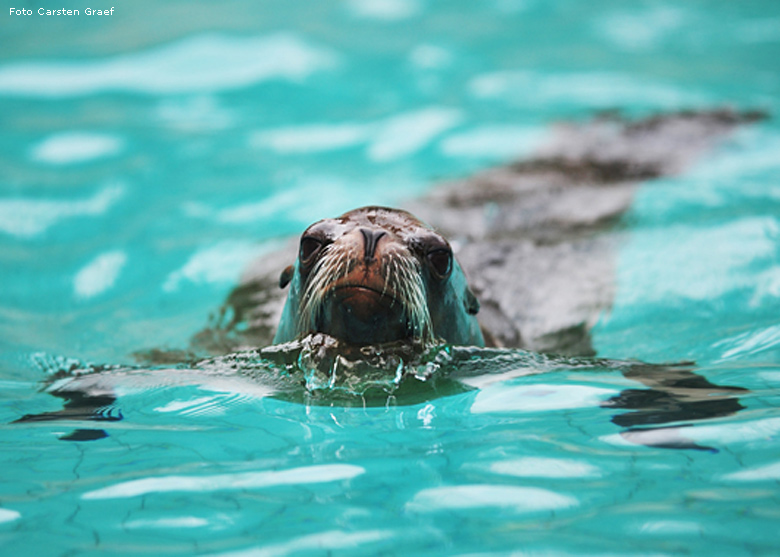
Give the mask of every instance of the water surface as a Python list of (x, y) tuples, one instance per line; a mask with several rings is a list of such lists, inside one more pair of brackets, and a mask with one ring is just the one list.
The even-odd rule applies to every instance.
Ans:
[(555, 1), (428, 2), (421, 0), (381, 0), (265, 5), (239, 0), (232, 2), (134, 2), (104, 19), (0, 16), (0, 385), (4, 483), (0, 496), (0, 546), (6, 554), (75, 555), (90, 553), (142, 555), (385, 554), (773, 554), (778, 543), (780, 461), (778, 395), (780, 380), (780, 130), (775, 119), (742, 130), (682, 175), (642, 186), (622, 224), (626, 237), (618, 255), (616, 300), (593, 332), (598, 356), (656, 362), (697, 361), (697, 372), (715, 384), (743, 387), (738, 413), (686, 424), (685, 437), (708, 450), (652, 448), (628, 441), (605, 402), (626, 390), (647, 387), (608, 367), (507, 378), (412, 404), (369, 406), (314, 404), (267, 396), (242, 384), (162, 386), (118, 393), (123, 420), (99, 424), (108, 436), (92, 441), (64, 441), (83, 422), (10, 423), (23, 415), (61, 410), (62, 401), (38, 390), (52, 357), (134, 365), (132, 352), (152, 347), (183, 348), (222, 301), (246, 264), (314, 221), (367, 203), (396, 204), (427, 191), (434, 183), (529, 154), (561, 119), (585, 120), (600, 110), (618, 109), (630, 115), (726, 105), (779, 112), (780, 13), (775, 3)]

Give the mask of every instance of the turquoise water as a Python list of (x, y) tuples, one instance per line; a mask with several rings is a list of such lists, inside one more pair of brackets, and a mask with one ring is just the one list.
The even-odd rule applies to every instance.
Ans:
[(435, 183), (533, 152), (557, 120), (584, 120), (600, 110), (617, 108), (633, 116), (676, 109), (732, 106), (780, 112), (780, 11), (775, 2), (644, 2), (499, 0), (479, 3), (378, 0), (331, 2), (136, 2), (106, 18), (9, 16), (7, 1), (0, 15), (0, 416), (4, 480), (0, 496), (0, 547), (3, 554), (72, 555), (87, 553), (146, 555), (422, 554), (636, 555), (681, 554), (756, 555), (777, 553), (780, 507), (780, 129), (775, 118), (741, 131), (682, 175), (641, 187), (623, 223), (626, 235), (617, 260), (618, 289), (613, 309), (598, 322), (593, 338), (599, 356), (659, 362), (693, 360), (712, 383), (744, 387), (741, 412), (686, 427), (685, 436), (713, 451), (653, 449), (625, 441), (602, 403), (625, 389), (643, 386), (609, 369), (567, 370), (482, 384), (477, 389), (410, 405), (361, 408), (287, 402), (242, 385), (160, 387), (119, 393), (123, 421), (101, 424), (109, 436), (92, 442), (61, 441), (78, 423), (10, 424), (22, 415), (58, 410), (62, 402), (38, 390), (46, 373), (37, 362), (57, 356), (132, 365), (132, 352), (152, 347), (184, 347), (230, 290), (246, 264), (315, 220), (367, 203), (394, 204), (423, 193)]

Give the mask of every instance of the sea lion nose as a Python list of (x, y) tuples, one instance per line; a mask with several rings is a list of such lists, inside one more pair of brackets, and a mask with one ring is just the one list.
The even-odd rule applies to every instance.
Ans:
[(375, 251), (379, 241), (386, 233), (385, 231), (364, 229), (360, 229), (364, 239), (364, 258), (371, 261), (374, 257)]

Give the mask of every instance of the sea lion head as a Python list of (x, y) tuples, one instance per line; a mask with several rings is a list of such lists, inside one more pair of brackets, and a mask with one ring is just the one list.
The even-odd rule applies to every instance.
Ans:
[(302, 234), (296, 263), (282, 273), (279, 286), (290, 288), (281, 320), (274, 339), (275, 343), (288, 342), (312, 333), (324, 333), (352, 345), (368, 345), (399, 341), (418, 340), (427, 343), (442, 341), (452, 344), (483, 346), (484, 342), (476, 317), (480, 305), (471, 290), (447, 240), (408, 212), (388, 208), (371, 206), (356, 209), (334, 219), (327, 219), (314, 223)]

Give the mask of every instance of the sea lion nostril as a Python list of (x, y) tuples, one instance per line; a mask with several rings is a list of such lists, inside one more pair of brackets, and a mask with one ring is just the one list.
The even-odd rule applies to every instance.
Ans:
[(364, 257), (369, 260), (374, 258), (375, 251), (379, 241), (386, 233), (385, 231), (377, 230), (372, 230), (361, 228), (360, 231), (364, 238)]

